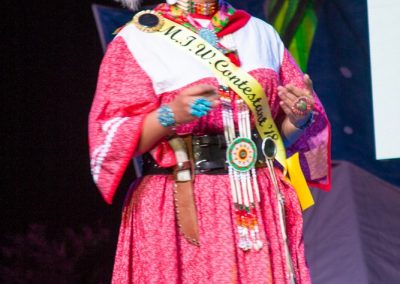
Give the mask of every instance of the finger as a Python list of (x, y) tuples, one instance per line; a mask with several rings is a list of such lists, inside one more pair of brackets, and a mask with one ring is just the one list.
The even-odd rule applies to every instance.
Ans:
[(194, 117), (199, 118), (207, 114), (208, 113), (204, 111), (200, 111), (192, 108), (190, 111), (190, 115), (192, 115)]
[[(290, 120), (292, 123), (297, 121), (300, 120), (302, 120), (309, 116), (309, 113), (308, 113), (304, 115), (299, 115), (293, 112), (292, 108), (286, 104), (282, 102), (281, 104), (281, 108), (282, 108), (286, 115)], [(293, 123), (295, 124), (297, 123)]]
[(287, 89), (283, 86), (279, 86), (277, 87), (278, 93), (287, 92)]
[(218, 99), (214, 100), (212, 102), (212, 108), (214, 108), (218, 106), (219, 104), (220, 106), (220, 100)]
[(201, 105), (197, 104), (193, 104), (191, 107), (191, 109), (193, 109), (199, 111), (203, 111), (207, 112), (210, 111), (211, 107), (211, 103), (210, 106)]
[(304, 82), (306, 86), (306, 87), (310, 94), (314, 93), (313, 92), (313, 83), (309, 75), (307, 74), (305, 74), (304, 77)]
[(215, 99), (219, 97), (217, 90), (214, 88), (213, 90), (204, 92), (203, 93), (202, 95), (208, 99)]
[(294, 101), (293, 99), (289, 97), (287, 93), (286, 94), (282, 93), (280, 96), (281, 102), (283, 102), (288, 105), (291, 106), (293, 105), (296, 99)]
[(296, 102), (298, 98), (297, 96), (292, 93), (288, 90), (285, 92), (283, 92), (278, 95), (282, 98), (281, 99), (285, 98), (289, 99), (292, 104)]
[(277, 87), (279, 97), (284, 96), (285, 98), (290, 91), (287, 88), (282, 86), (278, 86), (278, 89)]
[(208, 93), (204, 95), (203, 94), (203, 98), (207, 99), (208, 101), (212, 102), (219, 99), (219, 95), (216, 93), (212, 94)]
[(211, 102), (211, 107), (214, 108), (218, 106), (219, 104), (220, 106), (220, 99), (219, 101), (220, 96), (218, 94), (214, 94), (214, 95), (205, 96), (203, 97), (207, 99), (207, 100)]
[(206, 105), (213, 108), (220, 104), (219, 99), (219, 95), (217, 94), (208, 96), (203, 96), (193, 97), (191, 96), (189, 100), (189, 104), (193, 104), (199, 99), (205, 100), (210, 103)]
[(211, 106), (211, 104), (210, 100), (206, 99), (208, 98), (202, 97), (198, 97), (200, 98), (195, 99), (193, 103), (193, 104), (197, 105), (201, 105), (209, 107)]
[(193, 96), (212, 96), (217, 95), (217, 89), (213, 86), (212, 85), (200, 84), (201, 85), (196, 85), (190, 88), (190, 95)]
[(281, 108), (282, 108), (286, 115), (294, 115), (292, 111), (290, 106), (286, 103), (283, 101), (281, 101), (280, 104)]
[(310, 93), (308, 89), (302, 89), (295, 86), (291, 84), (289, 84), (285, 86), (288, 91), (296, 97), (306, 96), (309, 97), (311, 93)]
[(200, 84), (201, 85), (197, 85), (187, 88), (181, 92), (181, 95), (188, 96), (199, 96), (197, 97), (208, 95), (213, 95), (217, 93), (216, 90), (216, 88), (210, 85)]

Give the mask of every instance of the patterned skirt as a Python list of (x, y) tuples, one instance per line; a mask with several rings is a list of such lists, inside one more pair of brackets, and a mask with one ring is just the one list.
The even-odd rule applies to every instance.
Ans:
[[(172, 175), (159, 175), (145, 176), (129, 193), (124, 206), (112, 280), (113, 284), (136, 283), (250, 283), (254, 284), (271, 283), (279, 284), (290, 283), (285, 258), (284, 244), (280, 227), (277, 200), (268, 171), (265, 167), (257, 170), (258, 181), (261, 198), (257, 214), (263, 247), (260, 251), (242, 251), (237, 244), (237, 231), (228, 175), (197, 175), (194, 182), (194, 189), (200, 235), (200, 248), (191, 244), (179, 233), (174, 210), (174, 183)], [(296, 194), (290, 184), (286, 182), (279, 169), (275, 169), (285, 201), (286, 223), (289, 248), (298, 284), (311, 283), (305, 258), (302, 234), (302, 213)]]

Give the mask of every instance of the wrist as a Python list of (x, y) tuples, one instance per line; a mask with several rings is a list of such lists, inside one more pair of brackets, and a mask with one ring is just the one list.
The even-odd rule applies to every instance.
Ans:
[(310, 126), (314, 121), (314, 114), (311, 110), (305, 118), (295, 122), (291, 122), (294, 127), (300, 130), (304, 130)]
[(168, 128), (174, 128), (176, 125), (175, 115), (170, 106), (167, 105), (163, 103), (157, 111), (157, 117), (158, 121), (163, 127)]

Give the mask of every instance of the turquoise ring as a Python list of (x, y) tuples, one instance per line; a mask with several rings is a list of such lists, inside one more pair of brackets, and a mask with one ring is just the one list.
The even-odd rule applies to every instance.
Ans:
[(211, 107), (212, 103), (206, 99), (202, 98), (197, 98), (191, 105), (191, 107), (190, 114), (194, 116), (199, 118), (208, 114), (208, 113), (211, 109)]

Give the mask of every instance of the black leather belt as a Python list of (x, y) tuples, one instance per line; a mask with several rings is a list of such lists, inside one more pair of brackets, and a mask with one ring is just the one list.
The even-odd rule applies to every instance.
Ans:
[[(220, 134), (216, 135), (192, 136), (193, 157), (190, 157), (194, 164), (195, 174), (227, 174), (226, 151), (227, 146), (224, 135)], [(150, 154), (147, 153), (142, 156), (143, 162), (143, 175), (157, 175), (172, 174), (172, 168), (163, 168), (158, 166)], [(257, 167), (264, 167), (264, 160), (260, 154), (261, 139), (258, 138), (258, 134), (254, 133), (252, 137), (256, 144), (258, 149), (258, 160)]]

